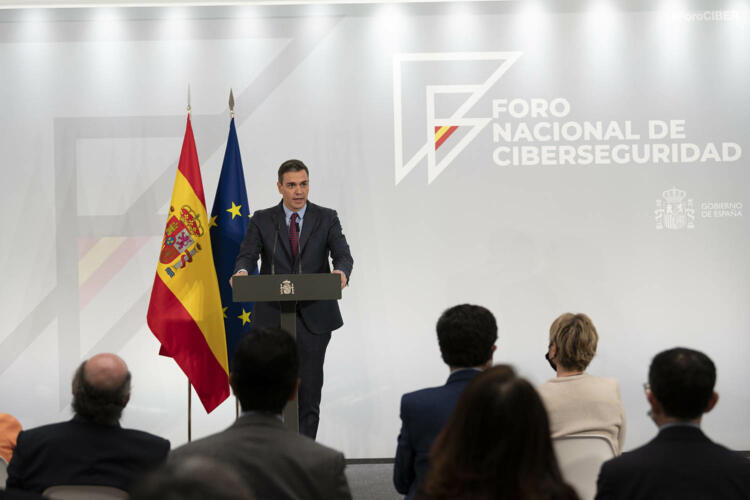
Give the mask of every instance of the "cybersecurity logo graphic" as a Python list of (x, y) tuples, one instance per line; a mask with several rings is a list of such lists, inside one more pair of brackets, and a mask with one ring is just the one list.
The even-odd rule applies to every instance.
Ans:
[[(396, 54), (393, 59), (394, 137), (395, 163), (395, 185), (399, 184), (411, 171), (426, 159), (427, 164), (428, 184), (433, 182), (458, 156), (490, 122), (491, 118), (467, 116), (475, 106), (521, 56), (521, 52), (437, 52), (433, 53), (406, 53)], [(406, 128), (413, 124), (404, 107), (412, 102), (405, 97), (404, 72), (415, 67), (426, 67), (430, 64), (451, 63), (462, 63), (474, 64), (489, 68), (488, 74), (473, 83), (427, 84), (424, 89), (426, 94), (425, 118), (423, 124), (425, 141), (418, 140), (418, 147), (405, 141)], [(435, 116), (439, 104), (446, 101), (454, 104), (450, 116)], [(455, 77), (451, 71), (442, 71), (434, 78)], [(459, 129), (465, 132), (453, 141), (447, 141)], [(440, 148), (441, 156), (437, 154)]]

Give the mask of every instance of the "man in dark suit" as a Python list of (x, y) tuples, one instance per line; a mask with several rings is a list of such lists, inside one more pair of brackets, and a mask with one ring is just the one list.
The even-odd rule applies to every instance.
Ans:
[[(309, 189), (309, 171), (300, 160), (288, 160), (279, 167), (277, 187), (283, 199), (277, 206), (255, 212), (250, 221), (236, 260), (234, 276), (245, 275), (256, 266), (258, 258), (261, 258), (260, 274), (311, 273), (336, 273), (340, 275), (342, 288), (347, 285), (353, 266), (353, 260), (337, 214), (334, 210), (316, 205), (307, 200)], [(337, 300), (303, 301), (298, 303), (296, 333), (300, 359), (299, 428), (301, 433), (315, 439), (319, 421), (319, 407), (323, 382), (323, 366), (326, 349), (331, 337), (331, 332), (341, 327), (343, 323)], [(263, 327), (280, 325), (279, 303), (255, 303), (253, 325)], [(332, 260), (334, 269), (330, 269), (329, 254)]]
[(226, 430), (183, 446), (173, 451), (169, 460), (182, 460), (192, 456), (208, 457), (233, 467), (246, 481), (258, 499), (288, 500), (348, 500), (351, 496), (344, 472), (345, 462), (343, 454), (319, 444), (290, 430), (283, 424), (281, 414), (286, 402), (294, 398), (295, 390), (299, 383), (298, 372), (298, 356), (294, 339), (286, 332), (278, 328), (253, 328), (239, 343), (234, 356), (230, 376), (230, 384), (241, 405), (242, 413), (238, 420)]
[(7, 487), (38, 492), (55, 485), (100, 485), (129, 490), (132, 480), (165, 461), (170, 447), (169, 441), (142, 431), (121, 428), (118, 421), (130, 397), (130, 373), (124, 361), (114, 354), (99, 354), (82, 363), (75, 373), (72, 384), (74, 417), (71, 421), (53, 424), (22, 431), (18, 437), (15, 451), (8, 467)]
[(658, 435), (646, 445), (604, 463), (599, 474), (596, 498), (600, 500), (621, 499), (633, 500), (646, 499), (673, 500), (710, 499), (715, 500), (750, 499), (750, 462), (739, 454), (711, 441), (700, 429), (702, 415), (712, 410), (719, 399), (714, 389), (716, 370), (712, 361), (703, 353), (685, 348), (675, 348), (659, 353), (652, 361), (649, 372), (649, 383), (646, 388), (646, 395), (651, 408), (650, 416), (659, 428)]
[(480, 371), (491, 366), (497, 338), (497, 325), (493, 314), (484, 307), (464, 304), (447, 309), (440, 317), (436, 327), (438, 340), (443, 361), (449, 366), (451, 373), (445, 385), (421, 390), (406, 394), (402, 397), (400, 414), (402, 422), (396, 453), (394, 469), (394, 484), (398, 492), (406, 494), (408, 499), (414, 498), (427, 472), (429, 464), (429, 451), (433, 442), (448, 420), (463, 390)]

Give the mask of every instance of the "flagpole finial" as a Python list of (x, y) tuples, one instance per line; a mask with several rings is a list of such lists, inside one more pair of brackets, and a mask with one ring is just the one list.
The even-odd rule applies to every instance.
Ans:
[(190, 84), (188, 84), (187, 91), (187, 111), (188, 115), (190, 115), (191, 109), (191, 101)]
[(234, 105), (235, 103), (233, 93), (233, 91), (230, 87), (229, 103), (230, 117), (234, 119)]

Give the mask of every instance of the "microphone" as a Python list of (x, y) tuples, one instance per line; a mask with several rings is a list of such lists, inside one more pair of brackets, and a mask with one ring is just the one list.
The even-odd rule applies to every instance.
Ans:
[(275, 232), (274, 233), (274, 242), (272, 254), (271, 259), (271, 274), (274, 275), (275, 273), (275, 254), (277, 249), (278, 237), (279, 230), (278, 227), (278, 223), (276, 223), (274, 228)]

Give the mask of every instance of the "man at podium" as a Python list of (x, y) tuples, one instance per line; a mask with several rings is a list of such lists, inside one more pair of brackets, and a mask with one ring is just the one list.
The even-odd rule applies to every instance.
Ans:
[[(259, 257), (261, 258), (260, 274), (335, 273), (340, 275), (342, 288), (347, 285), (353, 265), (353, 260), (336, 211), (308, 202), (309, 184), (309, 170), (302, 161), (294, 159), (285, 162), (279, 167), (277, 186), (283, 200), (276, 206), (255, 212), (250, 221), (234, 266), (234, 276), (245, 275), (256, 266)], [(299, 412), (299, 431), (315, 440), (319, 419), (319, 406), (323, 381), (323, 366), (326, 350), (332, 331), (341, 327), (343, 322), (337, 301), (333, 300), (298, 301), (296, 320), (297, 345), (299, 353), (301, 383), (298, 396)], [(278, 327), (280, 323), (280, 308), (278, 302), (255, 302), (253, 324), (260, 327)], [(329, 254), (333, 264), (333, 272), (329, 263)]]

